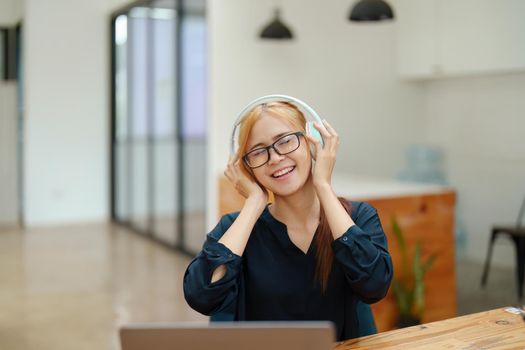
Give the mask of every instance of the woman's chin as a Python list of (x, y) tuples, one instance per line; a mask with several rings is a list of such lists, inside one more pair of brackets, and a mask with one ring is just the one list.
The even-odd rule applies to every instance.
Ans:
[(275, 196), (284, 197), (292, 195), (298, 192), (302, 187), (299, 183), (294, 183), (292, 184), (287, 184), (283, 186), (273, 186), (267, 187)]

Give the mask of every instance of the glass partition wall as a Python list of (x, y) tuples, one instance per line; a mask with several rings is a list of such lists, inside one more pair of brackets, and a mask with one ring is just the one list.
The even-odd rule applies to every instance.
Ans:
[(199, 250), (204, 239), (205, 229), (205, 212), (206, 136), (205, 131), (206, 109), (206, 27), (204, 13), (204, 2), (192, 1), (190, 6), (183, 1), (163, 1), (139, 1), (112, 16), (112, 171), (111, 192), (112, 216), (115, 221), (127, 225), (135, 231), (175, 248), (191, 254)]

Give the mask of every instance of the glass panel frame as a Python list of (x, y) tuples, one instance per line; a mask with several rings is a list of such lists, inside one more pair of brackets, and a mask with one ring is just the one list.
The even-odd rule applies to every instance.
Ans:
[[(111, 212), (113, 220), (159, 242), (192, 255), (200, 249), (205, 236), (206, 168), (206, 149), (205, 122), (206, 118), (205, 41), (199, 53), (187, 48), (183, 43), (187, 39), (182, 32), (185, 27), (185, 2), (181, 0), (138, 1), (114, 13), (111, 20), (112, 34), (111, 109), (112, 113), (111, 150)], [(204, 2), (202, 2), (202, 11), (198, 12), (201, 35), (205, 32)], [(198, 114), (200, 134), (186, 128), (194, 124)], [(189, 87), (188, 82), (194, 81), (197, 76), (200, 84), (197, 89)], [(200, 65), (192, 68), (190, 64), (197, 57)], [(192, 213), (195, 208), (199, 209), (197, 217)], [(191, 108), (197, 103), (200, 111)], [(138, 25), (141, 17), (145, 23)], [(196, 180), (197, 173), (203, 177)], [(193, 7), (191, 16), (195, 16)]]
[(7, 77), (7, 29), (0, 27), (0, 80), (5, 80)]

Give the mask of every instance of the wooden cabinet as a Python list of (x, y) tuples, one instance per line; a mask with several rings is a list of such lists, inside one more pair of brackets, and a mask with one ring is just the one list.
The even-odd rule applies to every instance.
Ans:
[[(379, 183), (358, 181), (350, 178), (345, 182), (345, 177), (339, 177), (333, 182), (335, 191), (347, 199), (367, 201), (377, 209), (389, 242), (389, 249), (393, 260), (395, 274), (399, 273), (401, 257), (395, 240), (391, 233), (391, 217), (395, 215), (405, 234), (407, 246), (412, 248), (417, 241), (421, 242), (423, 257), (430, 254), (437, 254), (437, 258), (425, 277), (426, 285), (425, 293), (426, 305), (423, 322), (428, 322), (445, 319), (456, 316), (456, 289), (455, 268), (454, 223), (455, 194), (451, 189), (436, 187), (413, 187), (400, 185), (392, 186), (387, 182)], [(397, 311), (392, 288), (387, 297), (372, 307), (379, 332), (394, 329), (397, 316)], [(221, 215), (230, 212), (239, 210), (243, 204), (243, 199), (228, 182), (226, 178), (220, 177), (219, 182), (219, 209)]]
[(525, 71), (525, 44), (521, 35), (525, 32), (525, 23), (522, 19), (522, 15), (525, 11), (525, 2), (521, 0), (398, 0), (395, 4), (396, 8), (397, 44), (397, 57), (398, 71), (401, 77), (412, 79), (423, 78), (433, 78), (454, 76)]
[[(407, 246), (413, 248), (416, 242), (420, 242), (424, 257), (430, 254), (436, 254), (437, 258), (425, 277), (425, 310), (423, 318), (424, 323), (448, 318), (456, 316), (456, 290), (455, 267), (454, 220), (455, 194), (451, 190), (440, 193), (369, 199), (367, 201), (377, 209), (389, 243), (389, 250), (393, 260), (395, 275), (400, 273), (401, 259), (397, 243), (391, 232), (391, 217), (395, 215), (404, 232)], [(372, 306), (379, 331), (385, 331), (394, 328), (397, 316), (397, 311), (392, 288), (385, 299)]]

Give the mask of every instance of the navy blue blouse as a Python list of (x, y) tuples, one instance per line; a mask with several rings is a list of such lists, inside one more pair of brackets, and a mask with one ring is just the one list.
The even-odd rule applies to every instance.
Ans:
[[(326, 291), (322, 292), (315, 276), (316, 258), (315, 237), (305, 255), (289, 238), (286, 226), (274, 218), (266, 207), (255, 224), (242, 257), (237, 255), (218, 241), (238, 216), (238, 212), (225, 215), (207, 237), (202, 250), (190, 263), (184, 277), (184, 293), (189, 306), (206, 315), (229, 315), (231, 320), (328, 320), (334, 323), (338, 341), (363, 335), (358, 333), (357, 302), (376, 303), (386, 295), (393, 273), (392, 263), (387, 248), (387, 241), (376, 211), (369, 203), (353, 202), (351, 216), (356, 224), (332, 243), (334, 259)], [(210, 282), (214, 269), (223, 264), (227, 267), (225, 276), (214, 283)]]

